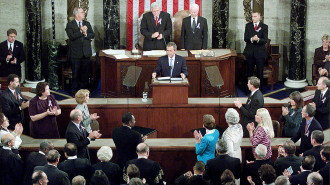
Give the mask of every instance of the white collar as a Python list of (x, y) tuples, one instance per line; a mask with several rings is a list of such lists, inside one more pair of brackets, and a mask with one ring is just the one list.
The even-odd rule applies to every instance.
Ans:
[(45, 153), (41, 151), (39, 151), (40, 154), (45, 155)]
[(215, 129), (210, 130), (206, 129), (206, 134), (205, 135), (214, 133), (215, 131)]
[(11, 148), (6, 146), (1, 147), (6, 150), (11, 150)]
[(7, 40), (7, 45), (9, 50), (11, 44), (12, 46), (12, 50), (14, 50), (14, 42), (16, 41), (12, 42), (12, 43)]
[(49, 163), (48, 164), (48, 165), (53, 166), (57, 168), (57, 166), (53, 164)]
[(131, 127), (127, 125), (122, 125), (125, 126), (131, 129), (133, 127)]
[(81, 26), (83, 24), (83, 20), (79, 21), (75, 19), (76, 22), (79, 28), (79, 24), (81, 21)]
[(324, 96), (328, 89), (328, 87), (323, 91), (321, 91), (322, 95), (323, 96)]
[[(175, 59), (175, 53), (173, 57), (172, 58), (174, 63)], [(168, 56), (169, 62), (171, 58)]]
[(256, 90), (252, 91), (250, 96), (251, 96), (258, 90), (260, 89), (258, 87)]
[(67, 160), (68, 159), (77, 159), (77, 156), (68, 156)]
[(8, 89), (12, 92), (13, 95), (15, 92), (15, 88), (13, 91), (8, 85)]
[(252, 24), (255, 25), (259, 26), (260, 21), (257, 22)]
[(138, 159), (144, 158), (142, 159), (148, 159), (148, 157), (146, 156), (138, 156)]
[(191, 16), (191, 21), (193, 21), (193, 19), (195, 19), (197, 25), (198, 15), (194, 18)]

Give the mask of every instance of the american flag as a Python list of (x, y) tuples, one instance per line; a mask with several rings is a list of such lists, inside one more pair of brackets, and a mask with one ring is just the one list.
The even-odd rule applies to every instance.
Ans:
[(138, 36), (137, 24), (139, 23), (137, 21), (141, 14), (145, 12), (146, 11), (150, 11), (150, 4), (157, 1), (158, 2), (160, 6), (162, 11), (169, 13), (172, 18), (178, 11), (185, 10), (189, 10), (190, 5), (193, 4), (198, 4), (200, 7), (200, 11), (201, 9), (201, 4), (202, 0), (128, 0), (127, 3), (127, 47), (130, 51), (137, 42)]

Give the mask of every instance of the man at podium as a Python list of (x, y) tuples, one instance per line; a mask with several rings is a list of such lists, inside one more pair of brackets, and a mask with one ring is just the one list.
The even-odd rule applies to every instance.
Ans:
[(160, 75), (163, 77), (167, 77), (167, 76), (176, 78), (180, 78), (180, 77), (184, 79), (188, 77), (188, 73), (186, 64), (186, 60), (181, 56), (175, 54), (177, 50), (177, 46), (174, 42), (170, 42), (166, 45), (166, 49), (167, 55), (163, 56), (158, 59), (158, 63), (153, 73), (152, 74), (152, 78), (155, 78)]

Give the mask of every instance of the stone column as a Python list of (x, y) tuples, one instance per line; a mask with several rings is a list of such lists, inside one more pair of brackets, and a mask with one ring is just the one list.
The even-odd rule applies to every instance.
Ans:
[(306, 15), (307, 7), (306, 0), (292, 0), (291, 3), (290, 31), (290, 45), (289, 77), (286, 79), (285, 86), (292, 88), (303, 88), (307, 85), (306, 78), (306, 71), (305, 44), (306, 36), (305, 32), (306, 26)]
[(229, 11), (229, 0), (213, 0), (213, 9), (212, 36), (212, 48), (227, 48), (228, 43), (227, 38), (228, 29)]
[(42, 41), (41, 18), (41, 4), (40, 0), (27, 0), (25, 1), (26, 5), (26, 34), (27, 42), (26, 47), (27, 79), (27, 83), (31, 82), (33, 84), (31, 85), (26, 85), (30, 87), (31, 87), (35, 86), (37, 82), (43, 79), (43, 77), (41, 73), (41, 45)]
[(253, 3), (253, 11), (255, 11), (260, 12), (261, 16), (264, 16), (264, 0), (254, 0)]
[(104, 48), (107, 49), (118, 49), (119, 47), (120, 41), (119, 43), (120, 35), (120, 26), (119, 7), (119, 0), (103, 0), (103, 17), (105, 37), (104, 40)]

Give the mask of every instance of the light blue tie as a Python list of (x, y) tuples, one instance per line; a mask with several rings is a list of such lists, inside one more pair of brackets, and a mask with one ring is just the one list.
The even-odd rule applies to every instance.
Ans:
[(171, 70), (171, 78), (172, 76), (174, 66), (173, 62), (173, 58), (170, 58), (170, 62)]

